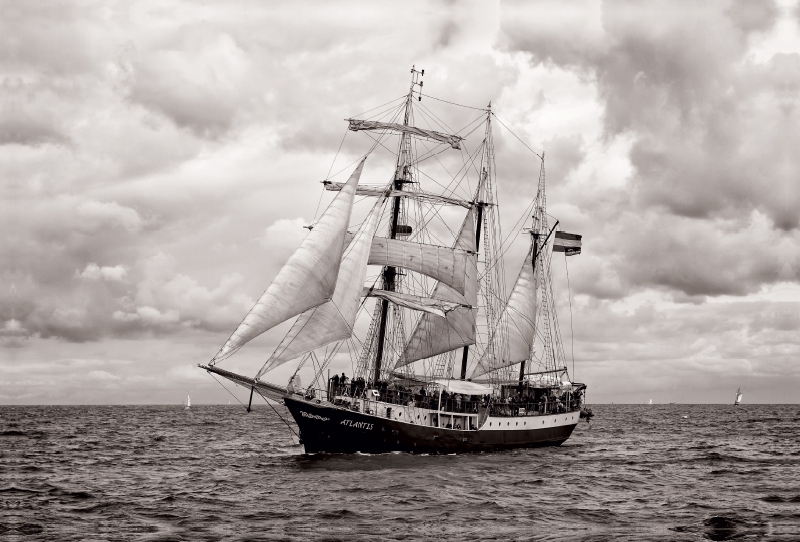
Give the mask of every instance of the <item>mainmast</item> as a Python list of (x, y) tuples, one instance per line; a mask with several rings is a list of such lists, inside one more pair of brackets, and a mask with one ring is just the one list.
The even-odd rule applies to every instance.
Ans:
[[(489, 147), (491, 143), (491, 101), (487, 109), (487, 114), (486, 129), (484, 143), (484, 155), (482, 161), (484, 165), (479, 181), (475, 202), (477, 209), (477, 221), (475, 233), (475, 246), (476, 258), (480, 250), (480, 246), (483, 217), (483, 212), (485, 204), (483, 200), (483, 192), (489, 171), (491, 155)], [(466, 380), (466, 376), (469, 353), (469, 346), (465, 346), (463, 350), (460, 378), (462, 380)]]
[[(411, 182), (410, 162), (411, 156), (411, 143), (409, 134), (403, 130), (401, 137), (396, 168), (393, 181), (394, 190), (402, 191), (405, 183)], [(383, 299), (381, 307), (374, 375), (373, 381), (377, 384), (380, 379), (382, 362), (385, 348), (385, 341), (389, 304), (389, 300)], [(405, 106), (403, 126), (408, 126), (413, 98), (414, 85), (422, 86), (419, 77), (424, 75), (424, 70), (418, 71), (412, 65), (411, 74), (411, 83)], [(394, 196), (392, 206), (392, 216), (390, 234), (390, 239), (396, 239), (398, 228), (398, 222), (403, 198), (399, 196)], [(397, 271), (395, 266), (385, 266), (383, 272), (383, 289), (391, 291), (395, 291)]]

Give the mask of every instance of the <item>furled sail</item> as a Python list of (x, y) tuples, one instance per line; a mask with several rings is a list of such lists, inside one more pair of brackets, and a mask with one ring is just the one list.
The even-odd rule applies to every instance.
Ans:
[(373, 240), (368, 263), (372, 265), (391, 266), (399, 267), (426, 275), (446, 284), (455, 290), (460, 294), (464, 295), (468, 262), (475, 260), (474, 245), (469, 249), (453, 248), (394, 239), (375, 237)]
[(466, 308), (470, 309), (474, 307), (459, 302), (429, 297), (423, 297), (387, 290), (365, 287), (362, 296), (367, 297), (374, 297), (388, 300), (394, 304), (400, 306), (414, 310), (425, 312), (443, 318), (450, 312), (459, 308)]
[[(463, 306), (447, 313), (443, 319), (431, 314), (423, 314), (419, 321), (395, 366), (397, 368), (407, 365), (417, 360), (427, 358), (465, 346), (475, 344), (478, 287), (477, 276), (477, 256), (473, 251), (468, 258), (464, 273), (465, 285), (463, 294), (441, 281), (435, 287), (432, 298), (446, 300), (458, 303)], [(455, 250), (471, 251), (475, 246), (474, 209), (470, 209), (463, 223), (455, 244)]]
[(398, 124), (355, 119), (346, 119), (349, 123), (349, 130), (354, 131), (391, 131), (411, 134), (433, 140), (448, 144), (455, 149), (460, 149), (460, 143), (464, 138), (460, 136), (442, 133), (426, 129)]
[(353, 241), (348, 247), (339, 267), (338, 277), (332, 299), (325, 303), (302, 313), (272, 355), (257, 374), (257, 378), (272, 369), (286, 362), (299, 357), (315, 349), (351, 336), (361, 298), (363, 284), (365, 279), (371, 241), (377, 227), (384, 198), (380, 198), (358, 231)]
[(326, 210), (297, 250), (289, 259), (264, 293), (210, 363), (213, 364), (228, 357), (252, 339), (275, 326), (309, 309), (325, 303), (332, 298), (337, 281), (354, 196), (364, 164), (362, 160), (345, 185)]
[(537, 301), (536, 275), (534, 274), (532, 260), (533, 246), (532, 244), (492, 337), (495, 346), (494, 353), (498, 359), (494, 361), (490, 360), (487, 354), (490, 349), (481, 357), (472, 373), (471, 377), (476, 378), (496, 369), (508, 366), (529, 359), (534, 342)]
[[(415, 191), (395, 190), (385, 186), (368, 185), (366, 186), (362, 185), (357, 188), (356, 195), (363, 196), (368, 196), (407, 197), (431, 203), (440, 203), (454, 205), (469, 208), (472, 206), (472, 202), (465, 200), (424, 191)], [(329, 191), (337, 191), (342, 189), (344, 183), (324, 181), (325, 189)]]

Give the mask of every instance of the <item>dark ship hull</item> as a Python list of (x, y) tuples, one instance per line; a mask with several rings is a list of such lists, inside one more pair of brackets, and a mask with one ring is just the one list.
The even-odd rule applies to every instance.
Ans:
[[(429, 453), (450, 453), (487, 452), (511, 449), (547, 446), (558, 446), (568, 439), (580, 419), (580, 414), (576, 411), (546, 416), (527, 416), (524, 422), (519, 422), (522, 418), (489, 418), (476, 430), (464, 430), (427, 426), (389, 419), (311, 400), (304, 400), (296, 396), (284, 396), (284, 401), (299, 427), (306, 453), (368, 453), (372, 454), (392, 452)], [(498, 429), (501, 424), (506, 424), (507, 429)], [(520, 428), (520, 423), (524, 423), (524, 429)]]

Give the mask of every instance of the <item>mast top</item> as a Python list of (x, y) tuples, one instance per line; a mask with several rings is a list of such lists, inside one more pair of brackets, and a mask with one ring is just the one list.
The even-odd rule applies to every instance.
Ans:
[(411, 73), (412, 75), (412, 79), (409, 94), (409, 98), (411, 98), (413, 94), (415, 85), (420, 86), (420, 94), (418, 97), (418, 101), (421, 101), (421, 89), (423, 86), (424, 81), (419, 80), (423, 75), (424, 77), (425, 70), (416, 70), (414, 65), (412, 65)]

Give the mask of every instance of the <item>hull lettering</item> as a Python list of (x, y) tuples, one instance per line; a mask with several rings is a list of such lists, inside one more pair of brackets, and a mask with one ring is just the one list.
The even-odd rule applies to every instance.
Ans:
[(329, 421), (330, 419), (331, 418), (321, 416), (319, 415), (307, 413), (303, 411), (300, 411), (300, 413), (303, 417), (308, 418), (314, 419), (320, 421)]
[(372, 430), (374, 426), (374, 423), (360, 422), (355, 422), (346, 418), (339, 423), (342, 425), (359, 429), (363, 429)]

